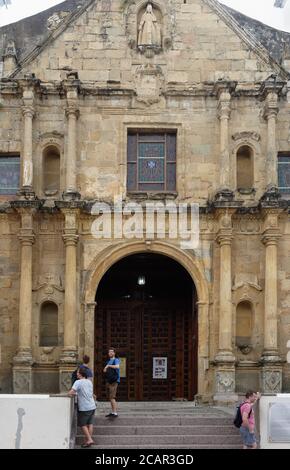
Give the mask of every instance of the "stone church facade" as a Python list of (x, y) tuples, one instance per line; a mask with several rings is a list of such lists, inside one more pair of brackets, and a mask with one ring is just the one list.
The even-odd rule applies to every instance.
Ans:
[[(287, 362), (287, 343), (290, 339), (290, 231), (289, 208), (290, 182), (290, 99), (289, 77), (290, 35), (267, 27), (225, 7), (215, 0), (68, 0), (45, 12), (0, 29), (1, 66), (0, 95), (0, 342), (0, 393), (55, 393), (69, 389), (71, 372), (83, 354), (89, 354), (96, 377), (95, 385), (102, 395), (101, 366), (108, 346), (116, 346), (123, 359), (123, 399), (192, 399), (229, 401), (249, 388), (271, 393), (290, 391), (290, 366)], [(143, 227), (136, 238), (117, 237), (95, 238), (90, 229), (99, 216), (91, 210), (96, 202), (113, 208), (116, 195), (123, 206), (137, 201), (142, 208), (147, 203), (199, 204), (200, 242), (196, 249), (182, 249), (178, 238), (171, 238), (167, 229), (164, 237), (146, 236)], [(140, 292), (117, 296), (117, 289), (108, 273), (114, 271), (120, 285), (141, 262), (147, 277), (155, 275), (155, 294)], [(183, 276), (194, 294), (190, 308), (181, 302)], [(153, 363), (168, 367), (158, 379)], [(164, 275), (168, 268), (170, 295), (166, 290)]]

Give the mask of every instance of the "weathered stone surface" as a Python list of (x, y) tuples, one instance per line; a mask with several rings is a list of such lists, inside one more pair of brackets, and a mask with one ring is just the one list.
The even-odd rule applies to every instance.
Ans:
[[(209, 0), (160, 0), (158, 13), (162, 30), (162, 47), (158, 50), (138, 50), (136, 33), (140, 18), (136, 2), (68, 0), (40, 14), (0, 29), (0, 52), (7, 48), (6, 39), (14, 40), (19, 68), (8, 78), (0, 79), (0, 154), (17, 153), (32, 164), (33, 173), (28, 166), (22, 173), (33, 186), (32, 191), (13, 196), (0, 196), (0, 392), (11, 391), (13, 358), (17, 355), (22, 330), (33, 361), (32, 374), (38, 382), (32, 381), (31, 371), (16, 363), (14, 373), (15, 391), (47, 391), (66, 390), (70, 384), (70, 374), (78, 355), (84, 352), (94, 355), (94, 306), (96, 286), (107, 269), (122, 256), (142, 250), (162, 253), (184, 262), (199, 289), (199, 338), (198, 391), (200, 395), (226, 394), (264, 385), (289, 391), (289, 365), (281, 364), (282, 382), (277, 386), (265, 364), (263, 376), (260, 360), (266, 349), (285, 360), (290, 332), (290, 224), (287, 206), (267, 185), (276, 181), (276, 153), (290, 151), (289, 102), (287, 98), (287, 73), (280, 64), (290, 45), (290, 35), (273, 29)], [(201, 205), (200, 234), (201, 242), (198, 251), (180, 251), (179, 240), (170, 240), (167, 233), (162, 243), (147, 244), (145, 234), (135, 245), (131, 240), (95, 239), (91, 234), (91, 226), (95, 218), (89, 213), (95, 199), (111, 204), (117, 195), (128, 201), (162, 200), (162, 194), (146, 195), (128, 194), (126, 188), (127, 134), (129, 129), (161, 130), (177, 130), (177, 187), (174, 193), (165, 197), (176, 202), (195, 202)], [(49, 350), (40, 346), (40, 317), (42, 304), (49, 301), (58, 305), (58, 345)], [(241, 301), (251, 303), (253, 316), (250, 344), (243, 351), (236, 346), (236, 309)], [(57, 148), (60, 156), (59, 190), (48, 196), (44, 190), (44, 150), (50, 146)], [(239, 192), (237, 186), (237, 151), (246, 144), (252, 151), (252, 191)], [(21, 249), (21, 242), (32, 242), (32, 301), (19, 302), (28, 281), (20, 258), (30, 258), (30, 249)], [(25, 213), (30, 209), (34, 211), (29, 226)], [(18, 317), (24, 309), (30, 325)], [(224, 360), (233, 361), (225, 371)], [(247, 37), (246, 28), (256, 37)], [(259, 204), (267, 188), (271, 190)], [(228, 213), (233, 219), (228, 226)]]

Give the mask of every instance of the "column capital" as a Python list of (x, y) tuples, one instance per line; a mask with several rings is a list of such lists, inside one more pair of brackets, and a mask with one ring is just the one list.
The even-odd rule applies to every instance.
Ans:
[(62, 237), (66, 247), (70, 246), (74, 246), (74, 248), (77, 244), (79, 239), (79, 236), (75, 233), (64, 233), (63, 237)]
[(213, 90), (218, 100), (222, 101), (226, 101), (231, 99), (231, 96), (233, 92), (234, 92), (237, 85), (237, 81), (234, 81), (221, 79), (217, 81), (214, 85), (214, 89)]
[(34, 244), (35, 240), (35, 235), (33, 231), (28, 229), (21, 229), (19, 234), (18, 237), (19, 240), (22, 246), (31, 246)]
[(277, 246), (278, 241), (281, 237), (281, 235), (277, 230), (273, 229), (268, 229), (263, 233), (262, 238), (263, 245), (264, 243), (266, 247), (271, 246)]
[(33, 119), (35, 115), (35, 110), (34, 106), (30, 105), (28, 105), (24, 104), (22, 107), (22, 113), (24, 117), (31, 117), (29, 118)]
[(71, 104), (67, 106), (65, 110), (65, 114), (68, 119), (72, 116), (78, 119), (80, 112), (77, 106), (73, 104)]
[(220, 246), (231, 245), (231, 243), (234, 237), (233, 236), (231, 228), (230, 230), (220, 229), (216, 237), (216, 240), (217, 242)]
[(97, 306), (97, 302), (91, 302), (89, 303), (84, 303), (85, 311), (87, 313), (88, 313), (95, 310), (96, 306)]

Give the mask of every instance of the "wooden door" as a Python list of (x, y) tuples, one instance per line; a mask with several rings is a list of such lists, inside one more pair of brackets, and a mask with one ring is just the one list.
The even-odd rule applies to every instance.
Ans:
[[(115, 347), (120, 357), (125, 365), (122, 369), (124, 373), (118, 391), (118, 400), (148, 400), (153, 401), (179, 399), (183, 398), (192, 400), (196, 391), (197, 359), (196, 343), (197, 328), (196, 313), (189, 299), (176, 298), (169, 301), (160, 299), (156, 302), (149, 299), (136, 301), (113, 300), (99, 301), (96, 313), (96, 367), (95, 382), (98, 399), (105, 399), (105, 384), (101, 372), (107, 359), (107, 352), (110, 347)], [(167, 362), (166, 377), (154, 378), (154, 364), (159, 361)]]

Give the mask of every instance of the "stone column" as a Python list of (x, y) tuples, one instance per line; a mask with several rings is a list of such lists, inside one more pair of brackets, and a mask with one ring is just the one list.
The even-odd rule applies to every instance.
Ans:
[(219, 189), (217, 195), (217, 199), (233, 199), (233, 195), (231, 177), (232, 173), (231, 168), (230, 152), (229, 137), (229, 122), (231, 114), (231, 94), (234, 90), (236, 86), (235, 82), (220, 81), (216, 83), (215, 90), (218, 100), (218, 115), (220, 122), (220, 173)]
[(85, 304), (85, 316), (84, 320), (85, 342), (85, 354), (86, 354), (90, 357), (91, 361), (91, 365), (94, 370), (95, 363), (94, 360), (95, 340), (94, 336), (95, 326), (95, 316), (96, 302), (91, 302), (93, 303), (89, 303)]
[(276, 131), (276, 127), (277, 115), (279, 110), (278, 105), (278, 96), (276, 92), (271, 91), (267, 93), (265, 105), (265, 110), (264, 115), (267, 122), (267, 146), (266, 169), (266, 189), (268, 190), (272, 188), (278, 188), (277, 154)]
[(21, 245), (20, 287), (19, 308), (19, 325), (18, 348), (17, 354), (14, 358), (13, 375), (13, 389), (14, 393), (32, 393), (32, 365), (33, 361), (32, 356), (32, 270), (32, 246), (35, 240), (35, 236), (33, 230), (33, 218), (34, 208), (18, 208), (18, 211), (21, 215), (21, 228), (19, 238)]
[(264, 117), (267, 122), (267, 145), (266, 168), (266, 192), (262, 199), (273, 199), (278, 192), (277, 143), (276, 132), (277, 116), (279, 109), (279, 94), (284, 86), (284, 82), (278, 81), (276, 76), (268, 79), (262, 84), (261, 91), (261, 96), (265, 99), (264, 112)]
[(198, 310), (198, 394), (195, 399), (202, 402), (209, 402), (212, 397), (209, 390), (209, 303), (202, 301), (197, 302)]
[(79, 83), (78, 80), (69, 79), (65, 81), (65, 85), (67, 100), (66, 116), (67, 120), (67, 134), (66, 157), (66, 189), (64, 195), (66, 199), (79, 199), (80, 195), (77, 190), (77, 172), (76, 168), (77, 158), (77, 120), (79, 116), (78, 101), (78, 87)]
[(232, 348), (233, 341), (232, 332), (233, 315), (232, 314), (233, 309), (232, 302), (232, 285), (231, 262), (231, 244), (233, 236), (232, 233), (232, 215), (234, 211), (230, 209), (220, 209), (217, 213), (219, 224), (219, 231), (216, 239), (220, 247), (220, 278), (219, 299), (220, 303), (219, 314), (219, 335), (218, 352), (215, 358), (216, 368), (216, 392), (214, 400), (218, 402), (230, 402), (236, 400), (235, 389), (235, 359)]
[(264, 228), (262, 240), (265, 246), (265, 295), (264, 318), (264, 349), (261, 361), (263, 365), (262, 376), (263, 393), (274, 393), (281, 392), (282, 384), (282, 371), (281, 360), (278, 349), (278, 282), (277, 247), (280, 236), (279, 225), (279, 215), (280, 211), (275, 209), (264, 210), (265, 221), (264, 219)]
[(23, 104), (22, 108), (23, 118), (23, 129), (22, 160), (22, 186), (20, 194), (34, 198), (35, 195), (33, 191), (33, 119), (35, 114), (34, 103), (34, 83), (28, 80), (23, 82)]
[(77, 227), (78, 221), (78, 209), (61, 209), (65, 217), (65, 226), (63, 238), (65, 246), (65, 257), (66, 261), (65, 278), (65, 294), (64, 317), (64, 345), (61, 358), (60, 375), (60, 391), (62, 392), (69, 389), (71, 382), (71, 372), (76, 367), (77, 357), (77, 332), (78, 326), (77, 303), (77, 255), (78, 231)]

